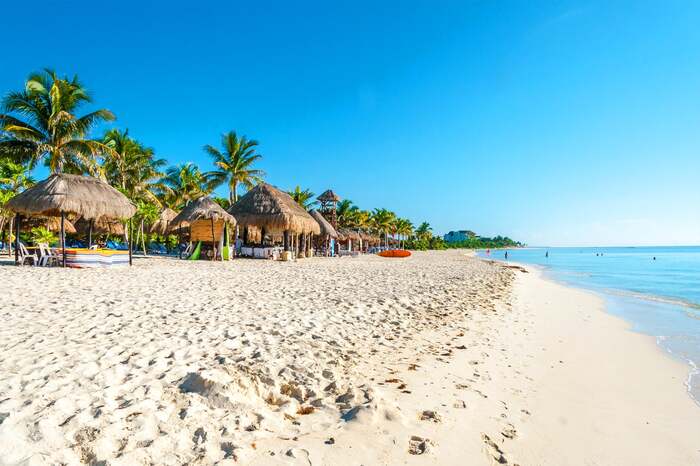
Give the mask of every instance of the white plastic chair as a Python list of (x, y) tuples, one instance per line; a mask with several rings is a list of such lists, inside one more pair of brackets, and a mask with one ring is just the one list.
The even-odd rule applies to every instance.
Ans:
[(57, 265), (59, 261), (58, 255), (52, 253), (47, 243), (39, 243), (38, 245), (40, 254), (38, 262), (38, 266), (48, 266)]
[(27, 260), (31, 260), (33, 266), (37, 266), (39, 261), (36, 253), (30, 254), (24, 244), (20, 242), (19, 245), (19, 264), (24, 265)]

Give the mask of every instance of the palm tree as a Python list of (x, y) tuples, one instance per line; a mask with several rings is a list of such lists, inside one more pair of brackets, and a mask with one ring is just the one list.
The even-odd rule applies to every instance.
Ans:
[(117, 187), (134, 202), (141, 199), (160, 205), (160, 203), (155, 194), (158, 184), (158, 180), (164, 175), (161, 170), (166, 164), (165, 159), (156, 159), (153, 149), (144, 146), (136, 140), (130, 137), (127, 130), (121, 131), (114, 129), (104, 134), (102, 142), (112, 150), (105, 156), (102, 166), (102, 173), (109, 183)]
[(386, 209), (374, 209), (372, 214), (376, 229), (380, 232), (384, 233), (386, 246), (388, 247), (388, 232), (393, 230), (393, 225), (396, 215), (392, 212)]
[(432, 229), (429, 223), (428, 222), (424, 222), (420, 224), (420, 225), (415, 231), (416, 235), (419, 239), (426, 240), (430, 240), (432, 236)]
[(202, 173), (196, 164), (190, 162), (188, 163), (170, 167), (165, 171), (165, 175), (158, 184), (160, 193), (160, 198), (164, 205), (174, 209), (178, 210), (191, 201), (210, 194), (214, 189), (216, 185), (216, 181), (210, 173)]
[(413, 225), (411, 221), (407, 219), (403, 218), (397, 218), (394, 224), (395, 228), (395, 232), (399, 235), (399, 239), (401, 242), (401, 246), (403, 249), (403, 241), (410, 236), (413, 232)]
[(91, 98), (76, 76), (72, 79), (58, 77), (54, 71), (48, 70), (30, 75), (23, 91), (9, 93), (2, 101), (2, 114), (0, 114), (0, 131), (4, 132), (6, 137), (0, 143), (0, 152), (19, 162), (29, 163), (32, 168), (39, 160), (44, 160), (52, 173), (72, 172), (77, 173), (87, 172), (93, 175), (97, 174), (97, 157), (111, 150), (99, 141), (87, 139), (90, 130), (99, 123), (114, 120), (114, 115), (108, 110), (102, 108), (79, 117), (74, 114), (82, 104), (91, 102)]
[(353, 205), (352, 201), (345, 199), (337, 203), (336, 212), (338, 225), (345, 228), (351, 228), (356, 226), (359, 209), (357, 206)]
[(287, 192), (300, 206), (306, 210), (308, 210), (313, 207), (317, 203), (314, 199), (315, 194), (308, 189), (302, 190), (298, 184), (293, 191), (289, 191)]
[(248, 139), (244, 136), (238, 137), (235, 131), (230, 131), (222, 136), (222, 142), (223, 152), (210, 145), (205, 145), (204, 149), (212, 158), (217, 169), (212, 174), (218, 185), (227, 183), (229, 190), (229, 200), (232, 204), (238, 201), (237, 187), (242, 184), (247, 189), (251, 189), (254, 185), (261, 182), (265, 173), (261, 170), (252, 168), (254, 162), (262, 158), (260, 154), (256, 152), (257, 141)]
[[(34, 179), (29, 175), (29, 170), (27, 166), (7, 160), (0, 159), (0, 237), (9, 218), (9, 233), (8, 238), (12, 237), (14, 218), (12, 212), (2, 209), (2, 206), (20, 192), (31, 186), (35, 183)], [(11, 256), (12, 250), (11, 241), (9, 241), (8, 251)]]

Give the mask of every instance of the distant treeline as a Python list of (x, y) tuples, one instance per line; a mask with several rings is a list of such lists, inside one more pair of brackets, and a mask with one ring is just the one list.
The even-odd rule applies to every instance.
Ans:
[(515, 247), (521, 247), (523, 244), (507, 237), (497, 236), (492, 238), (482, 237), (474, 237), (458, 242), (447, 242), (442, 238), (437, 236), (420, 238), (415, 237), (405, 241), (405, 249), (416, 250), (431, 250), (454, 249), (489, 249)]

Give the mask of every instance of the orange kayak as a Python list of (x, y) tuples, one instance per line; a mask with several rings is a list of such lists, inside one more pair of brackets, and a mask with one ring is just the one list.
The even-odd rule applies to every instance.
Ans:
[(389, 250), (378, 253), (379, 256), (383, 257), (398, 258), (403, 258), (411, 256), (411, 252), (406, 250), (402, 250), (398, 249), (400, 250)]

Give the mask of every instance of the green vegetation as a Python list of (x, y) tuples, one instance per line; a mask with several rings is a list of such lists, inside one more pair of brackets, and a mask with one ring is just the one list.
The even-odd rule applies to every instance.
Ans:
[[(133, 137), (127, 129), (110, 128), (99, 138), (93, 138), (90, 133), (98, 125), (115, 120), (114, 114), (107, 109), (98, 109), (77, 117), (78, 110), (91, 102), (91, 98), (77, 77), (60, 77), (51, 69), (29, 75), (22, 90), (8, 93), (2, 101), (0, 113), (0, 237), (10, 240), (14, 216), (1, 208), (12, 197), (35, 183), (30, 175), (38, 163), (42, 162), (54, 173), (68, 173), (85, 174), (102, 178), (125, 194), (137, 207), (137, 213), (131, 223), (133, 229), (130, 233), (145, 254), (148, 242), (155, 240), (174, 246), (176, 240), (173, 235), (161, 236), (148, 233), (147, 227), (158, 219), (160, 212), (167, 207), (178, 211), (194, 199), (213, 194), (215, 189), (225, 185), (228, 189), (228, 198), (212, 196), (225, 210), (238, 200), (239, 187), (249, 189), (262, 181), (265, 173), (255, 166), (261, 159), (257, 141), (230, 131), (222, 135), (220, 148), (205, 144), (204, 150), (211, 158), (214, 170), (204, 171), (192, 162), (171, 166), (155, 155), (155, 150)], [(415, 228), (412, 222), (385, 208), (364, 210), (346, 199), (338, 203), (337, 216), (339, 227), (367, 233), (379, 238), (382, 246), (397, 246), (411, 249), (478, 248), (511, 247), (519, 244), (507, 238), (480, 238), (475, 236), (462, 243), (445, 243), (440, 237), (434, 236), (431, 226), (425, 221)], [(314, 193), (297, 185), (289, 194), (306, 210), (315, 206)], [(54, 234), (44, 229), (34, 229), (31, 234), (22, 234), (31, 241), (47, 240)]]

